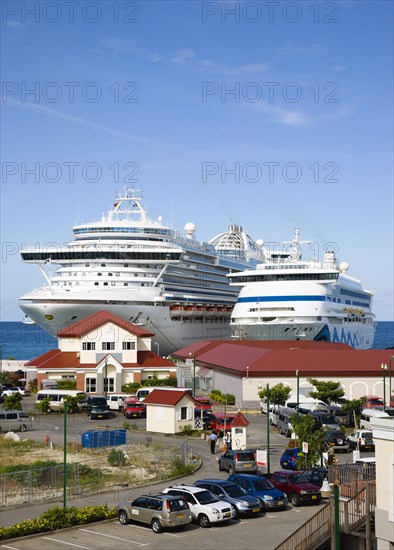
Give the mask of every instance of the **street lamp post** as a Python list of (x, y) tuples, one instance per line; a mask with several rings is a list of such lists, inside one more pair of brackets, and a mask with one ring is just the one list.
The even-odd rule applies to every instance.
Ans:
[(299, 370), (296, 370), (296, 384), (297, 402), (297, 417), (299, 414)]
[(386, 381), (385, 383), (386, 375), (387, 365), (383, 363), (381, 364), (381, 368), (383, 371), (383, 397), (384, 407), (383, 409), (385, 412), (386, 408)]
[(195, 394), (195, 389), (196, 383), (195, 377), (196, 363), (196, 357), (195, 359), (196, 354), (191, 352), (188, 354), (193, 357), (193, 392), (192, 394), (194, 398)]

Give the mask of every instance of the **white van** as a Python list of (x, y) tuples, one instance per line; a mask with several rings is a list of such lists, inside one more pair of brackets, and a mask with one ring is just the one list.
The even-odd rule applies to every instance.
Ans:
[(85, 392), (76, 390), (47, 389), (38, 391), (36, 397), (36, 404), (46, 398), (50, 399), (48, 412), (55, 411), (64, 411), (64, 399), (66, 396), (77, 397), (80, 399), (80, 409), (87, 407), (87, 397)]
[(8, 411), (0, 410), (0, 432), (18, 431), (23, 432), (32, 427), (32, 422), (27, 413), (23, 411), (19, 410), (12, 410)]
[[(329, 413), (329, 406), (325, 403), (311, 397), (305, 396), (300, 394), (298, 401), (300, 408), (307, 409), (313, 411), (320, 411), (324, 412)], [(292, 394), (286, 402), (285, 406), (296, 409), (297, 405), (297, 396)]]
[(360, 416), (360, 428), (369, 429), (373, 430), (371, 429), (373, 428), (372, 423), (374, 418), (390, 418), (390, 415), (383, 411), (378, 409), (363, 409)]
[(107, 395), (107, 403), (111, 411), (112, 410), (118, 411), (122, 412), (123, 410), (125, 401), (127, 398), (134, 397), (133, 395), (125, 393), (117, 393), (119, 394), (115, 394)]

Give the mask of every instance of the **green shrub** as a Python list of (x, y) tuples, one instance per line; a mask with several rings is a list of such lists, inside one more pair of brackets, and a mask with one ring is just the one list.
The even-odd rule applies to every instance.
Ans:
[(81, 525), (116, 517), (117, 513), (116, 508), (108, 509), (107, 505), (102, 506), (94, 506), (79, 508), (74, 507), (65, 509), (57, 507), (50, 509), (37, 518), (26, 520), (9, 527), (0, 527), (0, 540), (5, 540), (60, 529), (77, 525)]
[(221, 396), (222, 394), (222, 392), (220, 390), (216, 389), (212, 389), (211, 394), (212, 395), (216, 395), (214, 394)]
[(190, 425), (186, 425), (182, 428), (181, 432), (182, 434), (187, 435), (192, 435), (194, 431), (193, 427)]
[(112, 449), (109, 454), (107, 458), (108, 462), (111, 466), (122, 467), (125, 465), (126, 461), (125, 455), (123, 451), (119, 449)]
[(17, 394), (16, 392), (11, 395), (5, 397), (3, 404), (3, 409), (7, 411), (10, 410), (22, 410), (22, 405), (21, 403), (22, 399), (22, 395), (18, 392)]
[(35, 409), (42, 412), (49, 412), (50, 410), (50, 398), (48, 397), (46, 398), (45, 398), (35, 404)]
[(65, 380), (58, 380), (57, 383), (58, 384), (58, 388), (64, 390), (75, 390), (77, 389), (76, 384), (76, 380), (67, 379)]
[(141, 388), (141, 384), (136, 382), (130, 382), (132, 383), (127, 383), (122, 385), (121, 388), (122, 392), (127, 393), (135, 393), (137, 389)]
[(175, 477), (192, 474), (194, 470), (194, 466), (190, 464), (184, 464), (182, 460), (179, 458), (175, 458), (172, 464), (172, 468), (171, 470), (170, 477)]

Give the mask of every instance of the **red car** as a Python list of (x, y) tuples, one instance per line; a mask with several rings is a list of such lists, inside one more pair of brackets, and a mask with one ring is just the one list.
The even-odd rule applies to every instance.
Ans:
[(128, 401), (130, 402), (125, 403), (123, 411), (124, 415), (127, 418), (140, 417), (145, 417), (146, 415), (146, 408), (144, 404), (140, 402), (132, 402)]
[(277, 488), (287, 494), (289, 501), (294, 506), (298, 506), (302, 503), (319, 503), (322, 497), (321, 498), (320, 488), (313, 484), (304, 480), (302, 476), (302, 472), (298, 473), (286, 470), (284, 471), (277, 471), (273, 473), (270, 482)]

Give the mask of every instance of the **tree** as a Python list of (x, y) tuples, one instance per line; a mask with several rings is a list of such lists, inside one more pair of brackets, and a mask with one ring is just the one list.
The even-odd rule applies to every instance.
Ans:
[(352, 423), (357, 427), (358, 425), (359, 419), (366, 400), (366, 396), (360, 397), (362, 398), (351, 400), (347, 400), (341, 405), (342, 410), (346, 412), (350, 417)]
[[(324, 452), (325, 444), (326, 432), (324, 429), (318, 428), (316, 426), (315, 418), (311, 415), (297, 415), (295, 414), (291, 416), (291, 422), (295, 433), (300, 442), (308, 442), (307, 467), (310, 468), (320, 463), (323, 450)], [(305, 465), (305, 461), (302, 457), (297, 463), (297, 469), (304, 469)]]
[(313, 385), (317, 389), (308, 393), (312, 398), (320, 400), (328, 404), (337, 402), (339, 398), (344, 397), (344, 391), (341, 386), (340, 382), (317, 380), (318, 379), (308, 378), (308, 382)]
[[(280, 405), (284, 405), (288, 399), (290, 395), (291, 391), (291, 387), (287, 386), (282, 383), (279, 383), (269, 389), (269, 394), (270, 402), (274, 404)], [(267, 388), (266, 388), (258, 392), (260, 399), (267, 399)]]
[(18, 392), (16, 392), (11, 395), (5, 397), (3, 405), (3, 409), (6, 410), (22, 410), (22, 406), (21, 403), (22, 399), (22, 395)]

